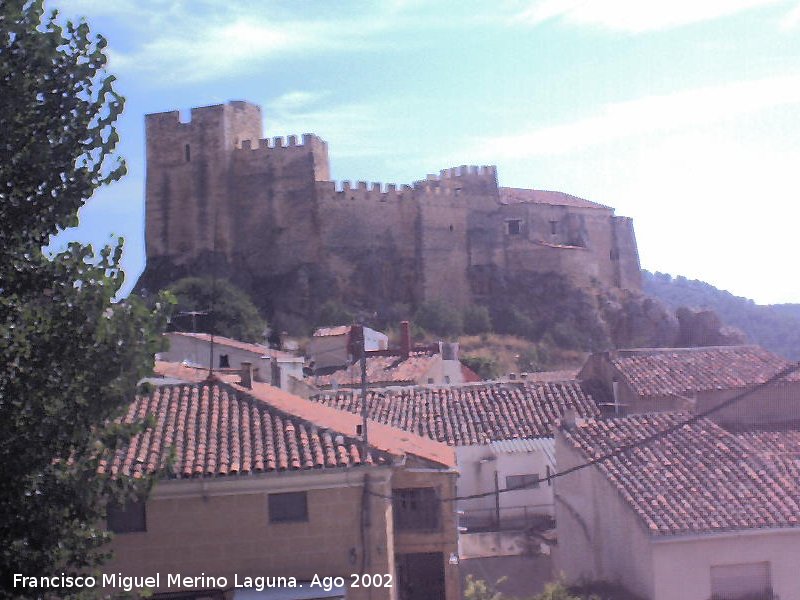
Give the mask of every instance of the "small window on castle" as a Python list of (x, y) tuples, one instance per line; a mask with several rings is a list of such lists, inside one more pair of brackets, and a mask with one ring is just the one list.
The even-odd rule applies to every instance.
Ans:
[(550, 221), (550, 226), (552, 236), (557, 234), (557, 226), (558, 222), (556, 221)]
[(454, 231), (454, 227), (451, 223), (449, 226), (449, 231), (452, 232)]
[(521, 232), (521, 225), (522, 221), (519, 219), (512, 219), (506, 221), (506, 233), (509, 235), (519, 235)]
[(191, 154), (190, 149), (190, 145), (186, 144), (184, 148), (185, 152), (185, 160), (186, 162), (190, 162)]

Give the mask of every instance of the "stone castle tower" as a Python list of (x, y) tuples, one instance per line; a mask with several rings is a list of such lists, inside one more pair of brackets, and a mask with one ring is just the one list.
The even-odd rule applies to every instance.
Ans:
[(397, 303), (414, 304), (437, 298), (456, 305), (487, 301), (497, 283), (524, 271), (561, 273), (580, 286), (600, 285), (639, 290), (640, 270), (632, 220), (614, 215), (614, 209), (559, 192), (498, 187), (495, 166), (463, 166), (445, 170), (405, 186), (330, 181), (327, 143), (311, 134), (263, 139), (261, 108), (238, 100), (226, 104), (192, 109), (190, 122), (181, 122), (178, 111), (147, 115), (146, 247), (147, 267), (136, 287), (154, 290), (187, 275), (209, 276), (212, 270), (245, 288), (268, 314), (307, 316), (326, 300), (344, 300), (349, 304), (378, 309)]

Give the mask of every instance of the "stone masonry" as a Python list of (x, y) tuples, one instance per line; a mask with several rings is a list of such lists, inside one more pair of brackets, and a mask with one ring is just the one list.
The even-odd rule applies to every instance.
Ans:
[(330, 181), (327, 143), (313, 134), (263, 139), (261, 107), (239, 100), (221, 105), (192, 109), (190, 122), (181, 122), (178, 111), (147, 115), (146, 247), (148, 265), (136, 288), (155, 290), (187, 275), (209, 276), (213, 271), (243, 287), (268, 314), (307, 316), (320, 303), (332, 299), (373, 309), (437, 299), (460, 306), (487, 300), (497, 282), (524, 271), (561, 273), (581, 287), (599, 284), (611, 288), (640, 289), (639, 261), (631, 218), (615, 216), (614, 209), (559, 192), (499, 187), (494, 166), (459, 166), (406, 185)]

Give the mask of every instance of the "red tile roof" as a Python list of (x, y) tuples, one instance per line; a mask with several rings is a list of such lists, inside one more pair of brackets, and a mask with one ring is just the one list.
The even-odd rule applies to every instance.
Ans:
[(613, 210), (611, 207), (590, 201), (563, 192), (517, 188), (499, 187), (500, 203), (507, 204), (525, 203), (540, 204), (547, 204), (552, 205)]
[[(638, 396), (649, 396), (691, 393), (723, 389), (736, 389), (762, 383), (791, 363), (759, 346), (731, 346), (725, 347), (655, 350), (645, 354), (622, 355), (610, 361)], [(787, 380), (800, 381), (800, 374), (794, 373)]]
[[(322, 427), (330, 428), (340, 432), (355, 432), (357, 428), (363, 421), (359, 415), (335, 409), (288, 393), (263, 383), (254, 382), (251, 390), (245, 390), (251, 395), (275, 408), (293, 415), (310, 420)], [(455, 467), (455, 453), (449, 446), (421, 435), (379, 423), (371, 422), (368, 426), (368, 437), (371, 447), (395, 456), (400, 456), (410, 454), (447, 467)], [(239, 385), (231, 384), (234, 389), (245, 391)], [(222, 376), (229, 382), (234, 379), (230, 376)]]
[[(574, 409), (579, 416), (595, 416), (599, 414), (595, 403), (579, 384), (574, 382), (540, 383), (520, 385), (495, 384), (437, 389), (416, 388), (384, 393), (368, 392), (369, 419), (455, 446), (477, 444), (498, 440), (550, 436), (552, 427), (559, 421), (566, 409)], [(361, 398), (348, 391), (311, 397), (313, 401), (345, 411), (361, 413)]]
[[(739, 435), (728, 432), (709, 420), (703, 419), (648, 444), (602, 462), (597, 467), (617, 490), (623, 500), (637, 515), (652, 535), (681, 534), (774, 527), (795, 527), (800, 525), (800, 479), (785, 473), (757, 444), (745, 443)], [(599, 457), (621, 446), (662, 430), (688, 417), (678, 413), (659, 413), (604, 420), (589, 419), (563, 430), (566, 441), (581, 452), (586, 460)], [(775, 443), (789, 445), (795, 450), (799, 450), (797, 434), (792, 434)]]
[(315, 330), (312, 337), (318, 337), (335, 336), (349, 334), (352, 326), (346, 325), (342, 325), (344, 326), (321, 327)]
[[(441, 360), (440, 356), (427, 353), (413, 353), (407, 357), (397, 356), (376, 356), (367, 358), (367, 380), (369, 384), (374, 385), (384, 384), (391, 385), (426, 383), (425, 381), (420, 381), (439, 360)], [(318, 388), (329, 388), (335, 383), (341, 386), (348, 386), (359, 385), (361, 380), (360, 370), (357, 363), (326, 375), (321, 375), (310, 378)]]
[[(214, 343), (221, 346), (225, 346), (250, 352), (265, 356), (265, 355), (278, 357), (291, 356), (295, 356), (290, 353), (278, 350), (272, 349), (265, 345), (245, 342), (222, 336), (214, 335)], [(170, 332), (165, 336), (178, 336), (192, 338), (208, 343), (211, 341), (211, 335), (206, 333)]]
[[(177, 478), (212, 477), (272, 472), (351, 467), (363, 463), (359, 440), (283, 411), (222, 383), (204, 383), (158, 387), (149, 395), (140, 395), (131, 403), (122, 423), (140, 423), (151, 414), (155, 419), (155, 425), (134, 437), (129, 444), (101, 464), (101, 472), (139, 476), (167, 471), (168, 476)], [(366, 462), (386, 463), (392, 458), (386, 453), (372, 447)], [(168, 460), (174, 447), (174, 463), (168, 467)]]

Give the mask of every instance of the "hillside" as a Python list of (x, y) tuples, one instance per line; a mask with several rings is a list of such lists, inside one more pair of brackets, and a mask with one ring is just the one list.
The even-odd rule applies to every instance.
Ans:
[(795, 360), (800, 359), (800, 304), (759, 305), (751, 300), (736, 296), (702, 281), (690, 280), (680, 276), (674, 278), (668, 274), (643, 271), (643, 291), (648, 295), (659, 300), (674, 310), (683, 306), (693, 308), (710, 309), (717, 313), (724, 323), (737, 328), (746, 334), (749, 340), (786, 357)]

